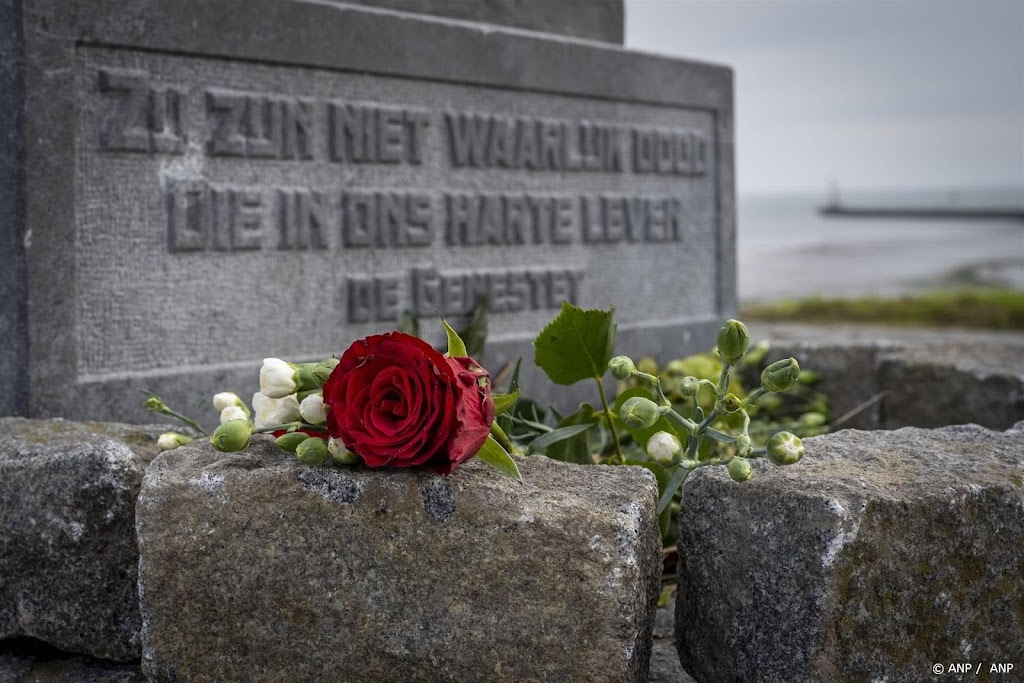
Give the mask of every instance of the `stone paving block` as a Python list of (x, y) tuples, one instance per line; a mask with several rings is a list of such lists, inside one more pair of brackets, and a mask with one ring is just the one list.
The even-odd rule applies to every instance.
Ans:
[(140, 652), (137, 582), (138, 556), (134, 526), (135, 503), (147, 461), (156, 455), (155, 437), (166, 427), (143, 427), (117, 424), (0, 418), (0, 639), (27, 635), (66, 650), (114, 660), (138, 659)]
[(263, 438), (241, 454), (219, 454), (207, 444), (193, 444), (161, 456), (147, 471), (138, 507), (144, 670), (151, 681), (399, 681), (646, 681), (661, 563), (654, 478), (640, 468), (567, 465), (538, 456), (520, 460), (523, 483), (502, 476), (478, 461), (471, 461), (446, 478), (424, 472), (305, 466)]
[(682, 663), (699, 683), (820, 681), (825, 682), (929, 680), (935, 662), (1018, 662), (1024, 650), (1024, 475), (1024, 422), (1007, 432), (993, 432), (977, 425), (870, 432), (848, 430), (806, 440), (807, 455), (798, 465), (782, 468), (759, 462), (752, 480), (738, 486), (720, 472), (701, 470), (688, 481), (679, 528), (679, 590), (676, 609), (676, 636)]

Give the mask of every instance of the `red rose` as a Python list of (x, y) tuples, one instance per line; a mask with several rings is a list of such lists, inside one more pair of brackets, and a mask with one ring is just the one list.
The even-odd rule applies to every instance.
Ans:
[(495, 413), (488, 374), (472, 357), (448, 358), (418, 338), (395, 332), (358, 340), (345, 352), (323, 387), (323, 398), (327, 409), (327, 427), (331, 436), (341, 441), (370, 467), (406, 467), (423, 465), (441, 474), (448, 474), (458, 465), (475, 456), (487, 438)]

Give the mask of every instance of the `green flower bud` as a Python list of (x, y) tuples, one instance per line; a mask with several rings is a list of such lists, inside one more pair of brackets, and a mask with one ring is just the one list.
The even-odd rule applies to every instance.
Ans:
[(746, 459), (740, 458), (734, 458), (728, 462), (727, 466), (730, 477), (737, 482), (744, 482), (750, 479), (753, 475), (753, 470), (750, 464)]
[(344, 465), (351, 465), (358, 464), (361, 460), (360, 456), (348, 450), (344, 443), (340, 439), (330, 438), (328, 441), (328, 450), (335, 462)]
[(144, 403), (144, 408), (156, 412), (162, 412), (168, 410), (168, 407), (164, 401), (158, 396), (149, 392)]
[(616, 356), (609, 361), (608, 366), (613, 377), (619, 381), (629, 379), (636, 370), (636, 366), (630, 358), (626, 356)]
[(718, 332), (717, 343), (719, 356), (728, 364), (734, 364), (740, 361), (748, 349), (750, 342), (749, 332), (742, 322), (734, 319), (729, 319)]
[(311, 437), (304, 440), (297, 445), (295, 452), (299, 460), (308, 465), (313, 466), (317, 466), (321, 465), (326, 461), (328, 454), (327, 444), (325, 440), (317, 437)]
[(697, 460), (688, 459), (684, 459), (680, 462), (680, 466), (688, 470), (693, 470), (697, 468), (698, 464)]
[(698, 393), (700, 386), (700, 380), (696, 377), (688, 376), (683, 378), (680, 382), (679, 393), (685, 397), (694, 397)]
[(174, 449), (193, 441), (193, 437), (174, 432), (167, 432), (160, 435), (157, 442), (158, 449), (162, 452)]
[(312, 373), (318, 387), (322, 387), (340, 361), (335, 358), (329, 358), (321, 361), (315, 365)]
[(750, 437), (746, 434), (741, 434), (737, 436), (735, 444), (737, 453), (740, 456), (746, 456), (751, 450), (752, 446)]
[(620, 417), (627, 427), (634, 429), (645, 429), (654, 425), (660, 417), (659, 407), (652, 400), (639, 396), (635, 396), (626, 400), (620, 408)]
[(740, 408), (741, 404), (741, 400), (733, 394), (729, 392), (722, 400), (722, 409), (729, 414), (737, 412)]
[(789, 432), (778, 432), (771, 437), (766, 444), (767, 456), (775, 465), (788, 465), (796, 463), (804, 456), (805, 450), (801, 440), (793, 434)]
[(796, 382), (800, 373), (800, 369), (796, 359), (790, 358), (774, 362), (763, 370), (761, 377), (762, 384), (767, 391), (775, 392), (784, 392), (790, 389)]
[(248, 447), (252, 430), (250, 423), (246, 420), (231, 420), (220, 425), (213, 433), (210, 438), (210, 443), (218, 450), (222, 452), (235, 452), (243, 450)]
[(310, 437), (306, 432), (293, 432), (284, 434), (276, 439), (275, 443), (281, 448), (286, 451), (294, 453), (299, 445), (304, 441)]

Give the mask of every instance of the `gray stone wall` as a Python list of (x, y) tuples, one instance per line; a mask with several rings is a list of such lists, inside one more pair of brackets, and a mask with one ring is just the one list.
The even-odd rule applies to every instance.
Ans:
[(474, 21), (620, 44), (624, 41), (624, 0), (349, 0), (355, 3), (387, 9), (449, 17), (455, 19)]

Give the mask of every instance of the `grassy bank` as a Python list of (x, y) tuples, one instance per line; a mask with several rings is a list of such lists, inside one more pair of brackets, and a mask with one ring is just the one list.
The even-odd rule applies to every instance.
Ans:
[(854, 323), (930, 327), (952, 327), (1009, 330), (1024, 330), (1024, 292), (1005, 290), (972, 290), (968, 291), (943, 291), (898, 298), (867, 297), (847, 299), (812, 298), (741, 306), (740, 317), (745, 320), (829, 323)]

